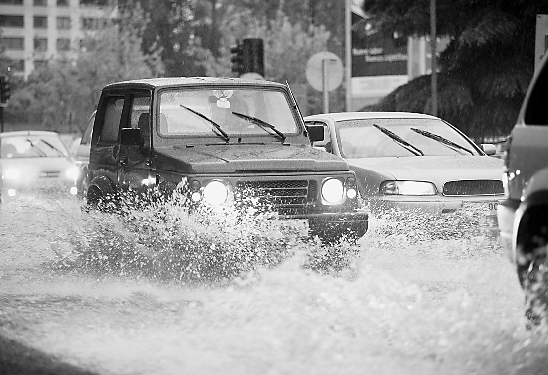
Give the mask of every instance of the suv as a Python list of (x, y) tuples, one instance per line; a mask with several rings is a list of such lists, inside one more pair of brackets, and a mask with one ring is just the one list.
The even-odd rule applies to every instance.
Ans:
[(93, 126), (95, 118), (95, 110), (87, 121), (85, 129), (76, 149), (74, 155), (79, 172), (78, 177), (76, 181), (77, 187), (77, 195), (80, 197), (85, 197), (87, 190), (87, 179), (86, 179), (89, 160), (90, 149), (91, 145), (91, 138)]
[(511, 262), (515, 264), (518, 277), (526, 295), (527, 305), (527, 317), (536, 322), (546, 313), (548, 305), (548, 278), (545, 274), (548, 236), (548, 113), (546, 106), (548, 95), (548, 53), (532, 80), (516, 124), (507, 141), (506, 147), (504, 180), (506, 198), (498, 207), (497, 215), (502, 243)]
[(273, 82), (227, 78), (160, 78), (136, 80), (110, 84), (102, 90), (93, 126), (89, 162), (86, 179), (88, 204), (94, 204), (125, 191), (147, 191), (154, 187), (169, 194), (184, 185), (189, 201), (196, 205), (216, 206), (220, 205), (267, 206), (279, 219), (297, 221), (305, 225), (310, 235), (318, 235), (322, 240), (333, 241), (345, 236), (355, 239), (362, 237), (368, 229), (368, 215), (357, 192), (355, 175), (343, 159), (311, 147), (311, 139), (323, 138), (323, 129), (305, 127), (296, 102), (288, 86)]

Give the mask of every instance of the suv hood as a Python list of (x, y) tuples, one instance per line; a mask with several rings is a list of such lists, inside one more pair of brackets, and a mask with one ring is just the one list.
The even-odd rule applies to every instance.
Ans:
[(348, 171), (348, 165), (344, 160), (327, 152), (303, 145), (286, 145), (278, 144), (238, 144), (216, 145), (175, 146), (155, 149), (157, 169), (178, 171), (184, 173), (230, 173), (263, 172), (287, 172), (306, 171), (310, 172), (331, 171)]

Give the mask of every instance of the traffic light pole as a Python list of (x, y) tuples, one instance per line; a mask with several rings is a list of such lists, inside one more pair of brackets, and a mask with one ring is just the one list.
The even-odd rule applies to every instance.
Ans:
[(0, 133), (3, 133), (4, 131), (4, 106), (0, 106)]

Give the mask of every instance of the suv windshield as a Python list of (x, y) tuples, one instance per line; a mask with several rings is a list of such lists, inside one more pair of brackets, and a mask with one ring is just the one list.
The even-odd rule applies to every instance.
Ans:
[(197, 136), (216, 136), (212, 133), (221, 134), (224, 138), (236, 136), (261, 136), (272, 137), (272, 133), (265, 131), (265, 123), (274, 130), (275, 136), (297, 133), (298, 127), (288, 99), (283, 92), (275, 89), (268, 90), (249, 87), (228, 87), (224, 89), (204, 88), (181, 88), (162, 91), (159, 95), (159, 134), (164, 137)]

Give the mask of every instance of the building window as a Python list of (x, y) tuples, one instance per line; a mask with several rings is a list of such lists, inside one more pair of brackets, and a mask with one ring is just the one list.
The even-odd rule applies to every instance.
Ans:
[(57, 0), (57, 6), (64, 7), (68, 7), (69, 5), (69, 0)]
[(46, 28), (47, 30), (47, 17), (41, 16), (34, 16), (34, 28)]
[(34, 0), (34, 6), (47, 6), (47, 0)]
[(90, 6), (105, 7), (109, 5), (109, 0), (80, 0), (79, 3), (82, 6)]
[(57, 51), (69, 51), (71, 42), (70, 39), (66, 38), (59, 38), (58, 40), (57, 38), (56, 45)]
[(23, 60), (12, 60), (11, 67), (14, 71), (19, 72), (24, 72), (25, 65), (25, 61)]
[(66, 30), (71, 28), (71, 18), (69, 17), (57, 17), (57, 29), (62, 30)]
[(23, 28), (24, 26), (24, 17), (22, 16), (8, 15), (0, 15), (0, 27), (4, 27)]
[(46, 60), (40, 60), (36, 59), (38, 60), (34, 60), (34, 69), (36, 70), (46, 68), (48, 64), (48, 61)]
[(85, 30), (97, 30), (103, 28), (107, 26), (107, 19), (95, 18), (82, 18), (82, 29)]
[(43, 52), (47, 51), (47, 38), (34, 38), (34, 50), (39, 52)]
[(4, 46), (7, 50), (24, 50), (24, 38), (6, 37), (0, 39), (0, 44)]
[(23, 0), (0, 0), (0, 4), (5, 5), (23, 5)]

